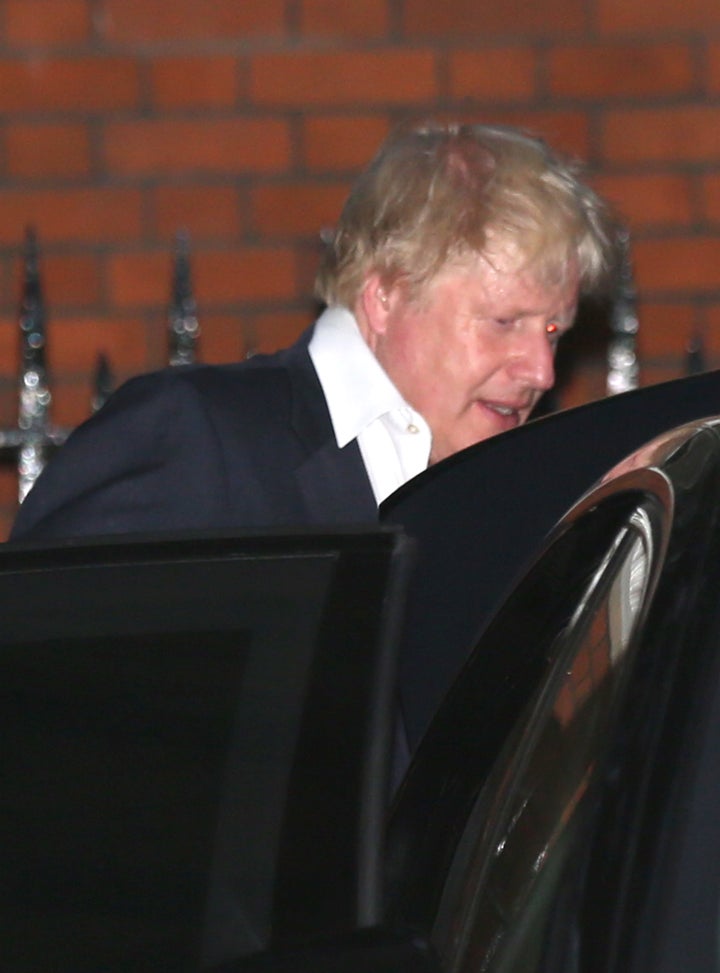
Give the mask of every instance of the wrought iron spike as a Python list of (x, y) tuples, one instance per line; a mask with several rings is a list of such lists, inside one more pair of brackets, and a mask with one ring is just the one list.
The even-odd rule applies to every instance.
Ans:
[(697, 330), (690, 338), (686, 347), (685, 369), (687, 376), (699, 374), (707, 370), (705, 342), (704, 336), (702, 332)]
[(197, 309), (192, 287), (189, 252), (189, 234), (185, 231), (179, 231), (176, 238), (171, 300), (168, 312), (169, 346), (169, 362), (171, 366), (191, 364), (196, 360), (197, 343), (200, 331), (197, 315)]
[(618, 242), (621, 256), (618, 284), (611, 321), (611, 336), (607, 357), (608, 366), (606, 388), (607, 394), (611, 395), (637, 388), (639, 380), (639, 370), (636, 343), (639, 326), (637, 311), (637, 297), (630, 250), (630, 233), (625, 229), (620, 233)]
[(93, 394), (91, 402), (91, 408), (93, 413), (98, 411), (106, 402), (114, 390), (114, 376), (107, 355), (103, 353), (99, 353), (97, 357), (95, 370), (93, 380)]
[(49, 411), (51, 400), (46, 365), (46, 319), (40, 274), (38, 242), (34, 228), (27, 228), (23, 256), (24, 271), (19, 319), (21, 348), (19, 387), (18, 427), (21, 437), (18, 456), (18, 494), (21, 502), (37, 478), (46, 462), (46, 448), (49, 442)]
[(39, 252), (36, 233), (32, 227), (27, 227), (23, 252), (23, 278), (20, 311), (21, 343), (22, 361), (23, 367), (45, 368), (45, 333), (46, 319), (39, 265)]

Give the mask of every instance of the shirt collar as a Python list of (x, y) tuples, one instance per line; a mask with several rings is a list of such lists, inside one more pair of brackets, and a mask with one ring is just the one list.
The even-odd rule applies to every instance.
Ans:
[(353, 314), (344, 307), (332, 307), (323, 312), (316, 323), (309, 347), (309, 353), (324, 393), (338, 446), (342, 448), (359, 435), (368, 425), (381, 416), (398, 409), (411, 410), (377, 360), (361, 334)]

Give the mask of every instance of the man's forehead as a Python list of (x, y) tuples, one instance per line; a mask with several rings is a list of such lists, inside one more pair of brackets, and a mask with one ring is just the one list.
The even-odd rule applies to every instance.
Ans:
[(570, 308), (577, 304), (579, 292), (579, 274), (575, 262), (571, 261), (556, 270), (529, 260), (518, 252), (507, 254), (496, 260), (493, 255), (479, 254), (465, 265), (470, 280), (476, 282), (478, 295), (484, 294), (488, 299), (539, 305), (556, 304), (559, 309)]
[(531, 236), (525, 239), (492, 227), (488, 229), (484, 251), (469, 256), (469, 261), (479, 261), (487, 266), (499, 277), (519, 279), (530, 289), (559, 293), (571, 293), (579, 291), (580, 275), (577, 255), (565, 239), (559, 246), (538, 246), (538, 241)]
[(551, 304), (557, 313), (563, 311), (572, 318), (579, 294), (579, 275), (576, 262), (570, 259), (557, 268), (544, 262), (534, 261), (518, 247), (509, 246), (487, 252), (467, 251), (449, 258), (432, 277), (417, 288), (404, 287), (402, 280), (397, 281), (409, 303), (422, 307), (435, 302), (448, 287), (469, 304), (517, 305), (517, 310), (526, 312), (537, 305), (537, 310), (547, 312)]

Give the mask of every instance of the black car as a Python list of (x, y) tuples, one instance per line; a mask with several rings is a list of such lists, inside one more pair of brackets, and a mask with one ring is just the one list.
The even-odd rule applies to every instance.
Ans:
[[(571, 973), (709, 972), (718, 966), (720, 710), (720, 422), (701, 416), (720, 412), (709, 378), (615, 399), (540, 422), (454, 457), (392, 499), (377, 530), (141, 538), (0, 549), (1, 872), (2, 970), (19, 971), (267, 971)], [(548, 455), (559, 437), (566, 450), (572, 421), (579, 432), (571, 472), (537, 468), (534, 510), (504, 510), (523, 543), (491, 546), (500, 511), (470, 502), (498, 471), (498, 455)], [(661, 435), (623, 459), (630, 437), (639, 445), (647, 431)], [(582, 496), (577, 469), (597, 484)], [(623, 410), (635, 419), (608, 437)], [(557, 504), (572, 508), (552, 527)]]

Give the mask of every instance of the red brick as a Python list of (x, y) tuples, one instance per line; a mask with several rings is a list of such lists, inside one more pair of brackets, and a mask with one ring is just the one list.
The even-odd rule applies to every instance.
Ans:
[[(7, 539), (12, 525), (13, 516), (11, 512), (4, 509), (0, 515), (0, 538)], [(12, 473), (2, 475), (12, 476)]]
[[(74, 375), (67, 377), (58, 377), (53, 384), (53, 402), (52, 411), (53, 421), (60, 427), (71, 430), (89, 418), (92, 410), (92, 402), (95, 392), (94, 377), (98, 361), (93, 361), (92, 366), (85, 375)], [(114, 389), (118, 388), (125, 380), (138, 373), (147, 371), (165, 365), (164, 361), (150, 364), (146, 363), (141, 367), (125, 370), (116, 367), (110, 362)]]
[(704, 309), (704, 323), (703, 333), (705, 354), (707, 359), (706, 363), (708, 367), (717, 367), (720, 363), (720, 304), (712, 304)]
[[(14, 519), (18, 503), (18, 487), (17, 454), (10, 450), (0, 456), (0, 541), (6, 539)], [(15, 412), (13, 412), (10, 427), (14, 426)]]
[(658, 364), (653, 362), (645, 364), (641, 363), (641, 368), (640, 372), (641, 380), (641, 385), (644, 387), (669, 381), (683, 377), (687, 374), (685, 358), (679, 358), (676, 362), (669, 364)]
[(153, 192), (154, 228), (156, 234), (165, 239), (174, 237), (178, 230), (188, 230), (192, 241), (204, 239), (218, 239), (236, 237), (240, 231), (240, 207), (237, 190), (228, 186), (176, 185), (163, 184), (157, 187)]
[(646, 0), (596, 0), (596, 16), (599, 28), (604, 31), (611, 33), (637, 31), (650, 31), (655, 32), (670, 29), (676, 29), (684, 31), (695, 29), (703, 31), (720, 24), (720, 7), (715, 0), (685, 0), (681, 4), (674, 0), (654, 0), (650, 3)]
[(61, 240), (101, 242), (125, 240), (139, 236), (141, 229), (141, 196), (139, 191), (132, 189), (94, 188), (80, 188), (15, 192), (7, 190), (0, 192), (0, 242), (14, 244), (21, 241), (26, 225), (34, 225), (38, 231), (41, 243)]
[(290, 249), (281, 247), (256, 247), (232, 251), (199, 252), (193, 262), (197, 297), (202, 312), (202, 307), (230, 303), (234, 301), (280, 301), (294, 298), (296, 294), (296, 272), (294, 252)]
[(10, 457), (4, 458), (0, 466), (0, 528), (3, 537), (7, 536), (13, 519), (17, 502), (18, 486), (17, 467)]
[(198, 347), (198, 356), (201, 361), (207, 363), (227, 363), (241, 361), (245, 356), (247, 350), (242, 318), (238, 315), (202, 313), (201, 330)]
[(141, 319), (111, 318), (89, 316), (84, 318), (56, 317), (49, 337), (53, 370), (59, 372), (74, 372), (83, 371), (92, 376), (96, 367), (99, 353), (107, 355), (112, 368), (122, 370), (142, 370), (147, 364), (146, 325)]
[(561, 34), (587, 26), (586, 6), (582, 0), (544, 0), (540, 3), (523, 0), (507, 0), (503, 3), (479, 3), (475, 0), (455, 0), (451, 3), (434, 0), (406, 0), (404, 18), (405, 31), (411, 36), (416, 35), (436, 37), (444, 35), (464, 37), (475, 35), (484, 38), (494, 34), (520, 33), (530, 31), (540, 34)]
[(718, 271), (720, 264), (720, 237), (670, 237), (662, 239), (636, 241), (633, 250), (637, 282), (641, 291), (664, 293), (684, 293), (688, 291), (706, 292), (720, 290), (720, 278)]
[(171, 292), (172, 270), (172, 256), (169, 252), (146, 251), (141, 252), (110, 254), (106, 262), (106, 273), (110, 303), (118, 308), (143, 307), (162, 309), (167, 306)]
[(695, 103), (683, 107), (648, 109), (627, 109), (607, 112), (604, 123), (603, 140), (605, 158), (612, 161), (633, 162), (684, 161), (703, 162), (720, 159), (720, 108)]
[(15, 326), (10, 327), (10, 322), (3, 319), (0, 326), (0, 347), (4, 354), (7, 350), (7, 343), (3, 332), (12, 332), (12, 347), (8, 355), (12, 360), (12, 373), (2, 379), (0, 383), (0, 425), (4, 428), (11, 428), (17, 424), (18, 400), (18, 383), (15, 368), (17, 362), (15, 334)]
[(682, 44), (651, 44), (644, 42), (629, 42), (623, 44), (581, 45), (556, 48), (550, 52), (548, 66), (549, 87), (552, 93), (561, 96), (598, 98), (680, 94), (691, 90), (693, 83), (693, 64), (689, 46)]
[(449, 64), (449, 92), (452, 97), (471, 97), (481, 99), (527, 99), (533, 94), (535, 87), (536, 59), (531, 48), (496, 48), (461, 50), (451, 54)]
[(251, 97), (259, 104), (288, 105), (292, 106), (358, 104), (405, 104), (427, 100), (436, 96), (436, 55), (430, 50), (394, 50), (385, 51), (303, 52), (285, 52), (257, 55), (251, 62)]
[(637, 348), (641, 361), (663, 358), (679, 359), (686, 353), (689, 339), (694, 334), (697, 322), (696, 308), (691, 303), (642, 303), (639, 307), (639, 327), (637, 341)]
[(41, 266), (42, 279), (51, 323), (54, 317), (54, 310), (59, 307), (91, 308), (102, 299), (102, 282), (99, 258), (93, 254), (68, 255), (64, 254), (49, 254), (42, 257)]
[(390, 124), (388, 119), (381, 115), (356, 116), (338, 115), (325, 115), (306, 118), (304, 125), (304, 156), (307, 167), (317, 172), (350, 170), (359, 169), (369, 162), (389, 132)]
[(99, 21), (101, 34), (110, 40), (126, 42), (150, 42), (170, 39), (179, 40), (216, 38), (222, 40), (233, 38), (243, 39), (249, 36), (280, 37), (286, 33), (285, 0), (241, 0), (235, 3), (224, 0), (174, 0), (170, 3), (166, 0), (101, 0)]
[(710, 93), (715, 94), (720, 93), (720, 42), (716, 41), (708, 45), (707, 54), (707, 86)]
[(227, 173), (280, 171), (289, 164), (290, 150), (288, 130), (284, 122), (273, 119), (230, 119), (181, 120), (163, 119), (111, 123), (107, 125), (105, 147), (109, 171), (129, 175), (151, 175), (186, 172)]
[(592, 182), (597, 191), (610, 201), (624, 220), (630, 224), (631, 229), (662, 225), (688, 225), (693, 218), (693, 189), (691, 179), (683, 174), (669, 173), (648, 173), (644, 174), (600, 175)]
[[(16, 398), (14, 387), (15, 378), (18, 366), (19, 336), (17, 315), (13, 313), (12, 315), (3, 315), (0, 319), (0, 373), (3, 377), (3, 381), (0, 381), (0, 415), (6, 410), (5, 395), (5, 380), (11, 375), (13, 384), (12, 408), (15, 408)], [(0, 418), (0, 425), (6, 422), (5, 418)]]
[(382, 36), (388, 32), (389, 26), (388, 5), (385, 0), (365, 0), (361, 3), (339, 3), (335, 0), (302, 0), (300, 11), (301, 30), (303, 34), (318, 37), (361, 38)]
[(4, 457), (0, 465), (0, 539), (6, 539), (10, 531), (18, 505), (18, 490), (17, 461), (10, 456)]
[(297, 295), (311, 304), (320, 259), (324, 245), (320, 239), (314, 239), (298, 246), (296, 254), (297, 266)]
[(270, 237), (299, 236), (311, 236), (318, 239), (323, 228), (336, 223), (350, 187), (346, 184), (296, 184), (267, 185), (257, 188), (251, 196), (253, 225), (262, 235)]
[[(7, 539), (12, 525), (13, 516), (11, 512), (4, 509), (0, 515), (0, 539)], [(13, 473), (2, 474), (11, 477)]]
[(56, 59), (31, 58), (26, 61), (0, 61), (0, 112), (17, 112), (58, 110), (77, 112), (96, 111), (134, 107), (138, 104), (139, 90), (137, 67), (133, 59), (107, 56), (98, 58)]
[[(192, 254), (193, 279), (201, 324), (204, 308), (240, 301), (284, 300), (295, 296), (295, 263), (292, 251), (281, 248), (249, 248), (238, 251), (198, 251)], [(108, 277), (111, 301), (119, 307), (139, 307), (166, 308), (170, 294), (172, 265), (170, 253), (151, 252), (116, 254), (108, 257)]]
[[(14, 285), (14, 269), (15, 261), (8, 254), (0, 259), (0, 314), (11, 304), (14, 306), (16, 298), (16, 293)], [(2, 373), (2, 354), (0, 350), (0, 376)], [(0, 327), (3, 319), (0, 316)]]
[(188, 107), (232, 107), (237, 101), (239, 84), (237, 60), (232, 56), (195, 57), (169, 57), (156, 59), (150, 66), (150, 78), (152, 89), (152, 100), (157, 107), (173, 109)]
[(720, 222), (720, 173), (712, 173), (704, 177), (701, 184), (702, 188), (702, 195), (704, 206), (704, 215), (706, 219), (715, 223)]
[(8, 125), (6, 137), (7, 172), (12, 177), (31, 179), (35, 178), (84, 176), (90, 173), (90, 151), (88, 131), (84, 125), (76, 124), (17, 123)]
[[(3, 429), (16, 427), (18, 410), (18, 384), (16, 375), (13, 373), (11, 377), (4, 379), (0, 385), (0, 425)], [(5, 468), (7, 461), (12, 469), (15, 465), (13, 462), (13, 457), (7, 455), (2, 457), (3, 462), (0, 462), (0, 468)]]
[(71, 430), (87, 419), (91, 415), (94, 390), (93, 376), (96, 362), (93, 362), (93, 368), (86, 376), (60, 381), (53, 381), (53, 393), (52, 414), (53, 422), (58, 426), (67, 430)]
[(251, 321), (248, 330), (248, 351), (256, 353), (270, 353), (293, 344), (300, 335), (313, 321), (313, 316), (307, 312), (295, 311), (257, 314)]
[(90, 35), (91, 25), (89, 5), (86, 0), (5, 0), (4, 15), (5, 38), (9, 44), (36, 46), (77, 43), (87, 39)]
[(579, 362), (574, 368), (560, 389), (558, 389), (558, 408), (568, 408), (604, 398), (606, 394), (606, 372), (604, 366), (594, 362)]

